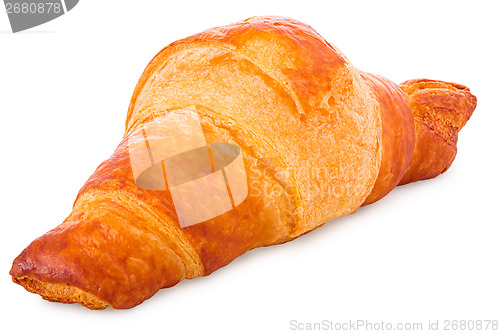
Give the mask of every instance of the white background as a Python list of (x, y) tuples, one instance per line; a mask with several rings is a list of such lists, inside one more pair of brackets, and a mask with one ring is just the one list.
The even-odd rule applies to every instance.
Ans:
[[(454, 320), (500, 320), (500, 248), (498, 131), (500, 122), (498, 7), (493, 2), (425, 1), (400, 2), (314, 1), (180, 1), (112, 1), (82, 0), (71, 12), (53, 21), (21, 33), (12, 34), (3, 7), (0, 16), (0, 219), (2, 226), (0, 245), (1, 318), (0, 331), (68, 333), (132, 332), (181, 333), (291, 333), (290, 320), (305, 322), (364, 320), (374, 322), (420, 322)], [(360, 209), (356, 214), (337, 219), (317, 230), (290, 243), (251, 251), (210, 276), (182, 282), (173, 288), (161, 291), (149, 300), (131, 310), (90, 311), (80, 306), (50, 303), (12, 283), (8, 272), (14, 258), (35, 238), (56, 226), (69, 214), (77, 192), (99, 163), (110, 156), (123, 135), (127, 107), (136, 82), (150, 59), (168, 43), (214, 26), (228, 24), (255, 15), (278, 15), (292, 17), (309, 24), (346, 54), (352, 63), (360, 69), (383, 75), (397, 82), (422, 77), (456, 82), (468, 86), (478, 99), (478, 107), (459, 137), (458, 154), (451, 169), (438, 178), (401, 187), (376, 204)]]

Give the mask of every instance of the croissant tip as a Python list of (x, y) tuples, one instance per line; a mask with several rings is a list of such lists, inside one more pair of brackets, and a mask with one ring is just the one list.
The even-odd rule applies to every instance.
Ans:
[(53, 302), (59, 302), (67, 304), (72, 304), (77, 303), (93, 310), (101, 310), (106, 308), (110, 305), (94, 295), (79, 288), (66, 283), (54, 282), (49, 282), (43, 281), (37, 278), (35, 263), (31, 254), (29, 245), (13, 262), (12, 266), (9, 273), (13, 282), (21, 286), (28, 291), (39, 295), (45, 300)]

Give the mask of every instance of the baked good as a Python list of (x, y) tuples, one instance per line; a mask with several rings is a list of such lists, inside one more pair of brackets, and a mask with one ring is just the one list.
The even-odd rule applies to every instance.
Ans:
[[(71, 213), (63, 223), (35, 240), (15, 259), (10, 273), (14, 282), (50, 301), (81, 304), (92, 309), (134, 307), (155, 294), (159, 289), (173, 286), (183, 279), (208, 275), (253, 248), (287, 242), (319, 227), (329, 220), (355, 212), (358, 207), (377, 201), (399, 184), (435, 177), (451, 165), (456, 152), (457, 133), (469, 118), (476, 105), (476, 99), (465, 86), (433, 80), (411, 80), (399, 86), (382, 77), (358, 71), (339, 50), (330, 44), (310, 27), (295, 20), (278, 17), (255, 17), (228, 26), (215, 28), (172, 43), (157, 54), (144, 71), (133, 94), (128, 112), (124, 137), (112, 156), (101, 164), (80, 190)], [(215, 177), (222, 177), (231, 201), (227, 211), (227, 199), (215, 188), (180, 190), (174, 187), (193, 183), (195, 173), (205, 186)], [(214, 142), (237, 150), (221, 150), (220, 155), (235, 154), (227, 162), (241, 160), (245, 170), (217, 165), (217, 146)], [(183, 153), (209, 149), (211, 171), (206, 171), (193, 158)], [(183, 156), (182, 164), (170, 171), (177, 174), (175, 183), (168, 175), (172, 160), (153, 156), (168, 151), (168, 159)], [(176, 198), (183, 197), (194, 211), (180, 211)], [(190, 202), (194, 197), (203, 209), (201, 213)], [(208, 212), (212, 217), (203, 221), (195, 220)], [(137, 171), (151, 171), (145, 180)], [(235, 185), (242, 175), (245, 182)]]

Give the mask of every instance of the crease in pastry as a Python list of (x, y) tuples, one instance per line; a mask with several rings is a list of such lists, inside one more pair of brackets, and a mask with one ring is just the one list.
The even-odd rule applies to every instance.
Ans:
[[(87, 203), (96, 204), (96, 198), (102, 203), (112, 202), (125, 207), (136, 215), (140, 215), (141, 220), (148, 220), (149, 224), (135, 224), (137, 228), (143, 229), (163, 240), (182, 261), (185, 267), (186, 274), (186, 278), (191, 278), (199, 276), (203, 274), (203, 266), (199, 257), (189, 243), (186, 237), (182, 234), (182, 230), (177, 227), (175, 221), (168, 216), (159, 217), (149, 205), (143, 202), (135, 196), (133, 197), (126, 192), (117, 190), (115, 191), (89, 190), (77, 198), (74, 205), (78, 210), (74, 212), (66, 219), (70, 221), (76, 218), (81, 221), (86, 219), (85, 212)], [(128, 224), (133, 224), (133, 220), (128, 220)]]

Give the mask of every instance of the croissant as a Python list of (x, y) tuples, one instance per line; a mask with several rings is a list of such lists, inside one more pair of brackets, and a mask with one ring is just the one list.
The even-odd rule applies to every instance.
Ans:
[(355, 212), (358, 207), (376, 202), (398, 185), (436, 177), (449, 168), (457, 153), (457, 135), (475, 109), (476, 99), (465, 86), (436, 80), (410, 80), (398, 85), (382, 77), (357, 70), (339, 50), (330, 44), (309, 26), (292, 19), (277, 17), (254, 17), (231, 25), (211, 29), (172, 43), (158, 53), (145, 69), (134, 91), (128, 111), (124, 136), (113, 155), (101, 164), (80, 190), (70, 214), (63, 223), (35, 240), (14, 260), (10, 274), (14, 282), (50, 301), (81, 304), (91, 309), (103, 309), (109, 306), (118, 309), (132, 308), (152, 296), (160, 289), (173, 286), (183, 279), (208, 275), (253, 248), (284, 243), (320, 227), (329, 220)]

